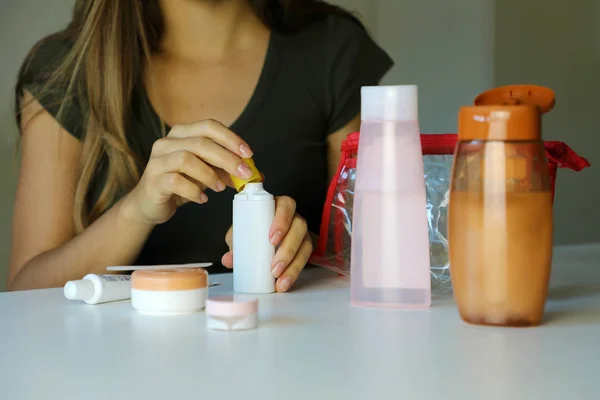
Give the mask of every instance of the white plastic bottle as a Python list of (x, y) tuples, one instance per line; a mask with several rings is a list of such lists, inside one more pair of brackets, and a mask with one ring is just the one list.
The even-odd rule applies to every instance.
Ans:
[(104, 275), (92, 274), (88, 274), (81, 280), (76, 280), (67, 282), (64, 287), (64, 293), (66, 298), (72, 300), (81, 300), (89, 304), (96, 304), (109, 302), (129, 299), (131, 296), (131, 275), (114, 275), (108, 274)]
[(247, 183), (242, 191), (235, 195), (233, 203), (233, 287), (235, 292), (265, 294), (275, 292), (275, 279), (272, 274), (271, 269), (276, 247), (270, 243), (269, 234), (275, 211), (275, 203), (273, 195), (264, 190), (263, 183)]

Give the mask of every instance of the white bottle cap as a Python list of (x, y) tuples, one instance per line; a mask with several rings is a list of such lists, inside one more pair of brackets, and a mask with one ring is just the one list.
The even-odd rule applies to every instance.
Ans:
[(76, 280), (67, 282), (64, 287), (64, 294), (67, 299), (72, 300), (79, 300), (88, 301), (93, 297), (95, 293), (94, 284), (89, 280), (85, 279), (83, 280)]
[(244, 191), (248, 193), (255, 193), (264, 191), (264, 187), (263, 182), (254, 182), (252, 183), (247, 183), (245, 186)]
[(416, 85), (406, 85), (404, 86), (369, 86), (361, 88), (361, 119), (364, 121), (418, 121), (418, 89)]
[(238, 193), (234, 196), (234, 199), (239, 200), (246, 200), (250, 201), (257, 200), (269, 200), (273, 199), (273, 195), (265, 190), (262, 182), (258, 182), (254, 183), (249, 183), (245, 184), (243, 190)]

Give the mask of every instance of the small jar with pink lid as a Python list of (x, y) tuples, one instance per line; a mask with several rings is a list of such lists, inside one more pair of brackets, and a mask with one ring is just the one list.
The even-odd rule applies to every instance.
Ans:
[(256, 328), (258, 324), (258, 300), (255, 298), (251, 299), (231, 296), (210, 297), (206, 302), (206, 311), (207, 327), (211, 329), (225, 331), (233, 331), (248, 330)]

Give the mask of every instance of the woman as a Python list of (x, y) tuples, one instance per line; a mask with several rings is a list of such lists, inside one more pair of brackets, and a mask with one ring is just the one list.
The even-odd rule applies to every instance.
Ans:
[(241, 177), (248, 175), (241, 158), (253, 157), (266, 178), (265, 188), (278, 197), (270, 239), (278, 248), (272, 266), (278, 292), (289, 291), (312, 252), (311, 235), (318, 230), (328, 180), (335, 171), (341, 140), (359, 126), (360, 86), (377, 84), (393, 62), (369, 37), (360, 23), (342, 10), (319, 0), (78, 0), (69, 27), (41, 41), (26, 58), (17, 80), (16, 99), (22, 144), (22, 163), (14, 210), (13, 239), (8, 284), (10, 290), (56, 287), (90, 273), (104, 273), (107, 265), (180, 263), (210, 261), (231, 268), (231, 204), (233, 192), (229, 173)]

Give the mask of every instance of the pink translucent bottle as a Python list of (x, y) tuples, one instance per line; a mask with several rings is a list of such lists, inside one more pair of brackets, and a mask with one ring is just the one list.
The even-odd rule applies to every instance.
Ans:
[(362, 87), (362, 120), (358, 153), (353, 215), (351, 265), (351, 303), (358, 306), (408, 308), (417, 307), (428, 307), (431, 303), (429, 243), (424, 175), (418, 116), (418, 92), (416, 86)]

